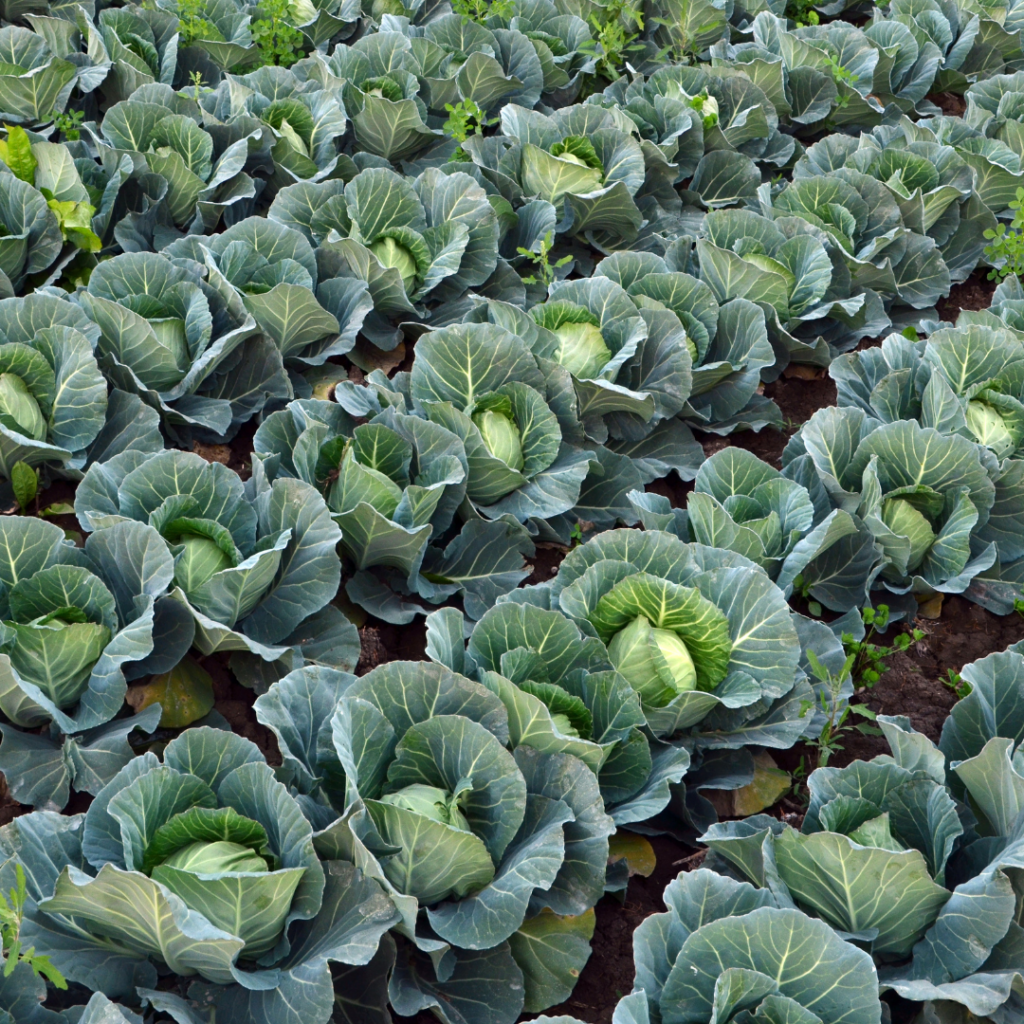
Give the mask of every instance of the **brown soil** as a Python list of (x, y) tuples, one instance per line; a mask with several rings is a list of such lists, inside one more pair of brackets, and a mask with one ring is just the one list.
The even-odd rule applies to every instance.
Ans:
[[(946, 596), (940, 619), (931, 621), (920, 619), (902, 629), (918, 628), (926, 633), (925, 638), (904, 653), (897, 653), (887, 659), (888, 669), (873, 688), (858, 690), (855, 700), (866, 705), (877, 714), (908, 716), (915, 729), (938, 742), (942, 725), (958, 698), (948, 683), (950, 672), (959, 673), (963, 666), (1024, 639), (1024, 617), (1014, 614), (999, 618), (960, 596)], [(856, 759), (867, 759), (890, 751), (883, 737), (864, 734), (854, 729), (844, 734), (843, 748), (829, 759), (829, 766), (842, 766)], [(772, 753), (780, 767), (793, 772), (804, 758), (806, 766), (813, 766), (815, 753), (803, 743), (790, 750)], [(892, 631), (876, 640), (881, 645), (891, 644)], [(792, 809), (784, 800), (782, 806)]]
[(782, 431), (769, 427), (758, 432), (742, 431), (724, 437), (694, 432), (708, 457), (731, 445), (744, 448), (776, 468), (781, 468), (782, 453), (791, 436), (819, 409), (836, 404), (836, 387), (826, 370), (815, 370), (809, 367), (793, 366), (775, 381), (765, 385), (763, 391), (765, 396), (774, 400), (781, 410), (785, 426)]
[(947, 116), (959, 117), (963, 115), (966, 110), (966, 102), (962, 96), (949, 92), (944, 92), (940, 93), (927, 95), (926, 99), (941, 108), (943, 114)]
[(941, 319), (955, 323), (961, 310), (971, 310), (975, 311), (987, 309), (990, 305), (996, 286), (995, 282), (987, 280), (987, 269), (975, 269), (964, 283), (952, 286), (949, 297), (938, 300), (937, 307)]

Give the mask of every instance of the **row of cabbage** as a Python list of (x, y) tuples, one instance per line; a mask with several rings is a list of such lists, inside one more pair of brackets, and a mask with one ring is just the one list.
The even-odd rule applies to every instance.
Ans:
[[(42, 806), (0, 831), (0, 881), (28, 884), (21, 940), (75, 985), (183, 1020), (310, 1022), (381, 1019), (387, 1002), (403, 1016), (431, 1008), (447, 1021), (509, 1021), (567, 999), (589, 955), (597, 899), (626, 886), (629, 867), (608, 845), (617, 828), (695, 836), (717, 820), (701, 790), (745, 786), (755, 774), (749, 746), (786, 747), (820, 728), (807, 648), (836, 673), (843, 672), (843, 647), (826, 626), (795, 613), (762, 569), (742, 556), (656, 531), (608, 530), (570, 553), (552, 580), (507, 594), (473, 626), (453, 607), (429, 615), (427, 661), (390, 661), (359, 678), (320, 659), (272, 682), (255, 702), (256, 717), (277, 739), (283, 762), (272, 769), (256, 745), (234, 733), (216, 712), (136, 754), (125, 740), (132, 729), (154, 732), (161, 708), (107, 721), (123, 701), (125, 683), (218, 636), (192, 584), (209, 552), (205, 545), (170, 543), (181, 528), (201, 524), (218, 543), (262, 526), (290, 501), (309, 506), (308, 485), (271, 486), (250, 505), (241, 490), (212, 492), (234, 474), (187, 454), (170, 451), (146, 457), (123, 486), (121, 512), (98, 521), (82, 549), (51, 525), (29, 517), (0, 519), (5, 559), (0, 562), (9, 663), (0, 708), (22, 728), (3, 725), (2, 766), (15, 799)], [(0, 1000), (22, 1001), (13, 1019), (34, 1021), (45, 985), (25, 962), (13, 969)], [(272, 587), (252, 612), (257, 623), (274, 621), (289, 595)], [(284, 546), (277, 532), (236, 573), (277, 561)], [(94, 796), (85, 814), (59, 814), (71, 783)], [(235, 521), (220, 527), (195, 505), (203, 499), (231, 511)], [(329, 641), (307, 620), (316, 645)]]
[[(820, 768), (808, 777), (810, 804), (799, 829), (766, 815), (715, 825), (702, 837), (710, 852), (699, 870), (682, 874), (665, 889), (667, 912), (647, 918), (634, 932), (635, 989), (615, 1008), (615, 1024), (695, 1024), (800, 1021), (809, 1024), (876, 1024), (889, 1019), (891, 1007), (878, 998), (889, 991), (921, 1004), (913, 1019), (917, 1024), (950, 1024), (971, 1019), (996, 1024), (1019, 1020), (1024, 1008), (1024, 962), (1019, 873), (1024, 845), (1024, 778), (1020, 744), (1023, 737), (1024, 657), (1019, 644), (964, 667), (962, 675), (974, 688), (945, 721), (938, 745), (912, 728), (908, 718), (878, 716), (892, 753), (839, 768)], [(569, 1024), (573, 1017), (539, 1018)]]
[[(631, 625), (615, 633), (608, 648), (576, 627), (587, 621), (600, 634), (604, 617), (651, 584), (638, 572), (606, 591), (588, 621), (529, 604), (505, 602), (478, 625), (467, 647), (444, 612), (431, 623), (431, 654), (463, 667), (475, 680), (436, 661), (390, 663), (359, 679), (326, 669), (302, 668), (275, 684), (257, 703), (258, 718), (278, 736), (284, 764), (273, 771), (253, 744), (229, 733), (199, 726), (129, 763), (81, 815), (35, 811), (0, 830), (4, 881), (28, 880), (23, 936), (71, 981), (95, 992), (80, 1019), (105, 1023), (139, 1019), (111, 998), (191, 1024), (201, 1021), (387, 1020), (387, 1003), (404, 1016), (432, 1008), (444, 1021), (510, 1020), (566, 998), (588, 956), (597, 897), (624, 884), (628, 871), (607, 870), (610, 833), (639, 813), (651, 814), (669, 798), (665, 779), (632, 800), (614, 802), (625, 779), (591, 770), (586, 741), (567, 725), (583, 726), (587, 690), (611, 691), (598, 651), (611, 655)], [(1019, 875), (1024, 789), (1019, 747), (1023, 735), (1024, 655), (1018, 645), (962, 669), (973, 690), (950, 714), (937, 745), (900, 717), (878, 719), (893, 754), (811, 774), (809, 806), (799, 829), (767, 815), (711, 825), (701, 838), (711, 851), (700, 870), (682, 875), (665, 890), (667, 912), (645, 920), (634, 934), (637, 990), (618, 1005), (616, 1021), (881, 1023), (885, 991), (922, 1004), (921, 1024), (972, 1019), (1003, 1024), (1020, 1016), (1022, 972)], [(23, 963), (5, 977), (0, 1003), (15, 1021), (71, 1019), (40, 1008), (47, 986)], [(692, 644), (693, 663), (704, 672), (709, 664)]]

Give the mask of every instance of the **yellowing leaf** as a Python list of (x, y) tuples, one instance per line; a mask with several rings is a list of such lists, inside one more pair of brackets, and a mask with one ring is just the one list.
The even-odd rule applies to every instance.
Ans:
[(178, 728), (187, 726), (204, 717), (212, 710), (214, 703), (212, 677), (193, 660), (187, 656), (169, 672), (155, 676), (147, 684), (130, 687), (126, 700), (138, 713), (156, 702), (162, 706), (160, 725), (167, 728)]
[(37, 161), (32, 151), (31, 142), (28, 135), (24, 129), (18, 126), (6, 126), (8, 134), (7, 140), (0, 140), (0, 158), (17, 178), (34, 186)]
[(634, 833), (619, 831), (609, 838), (609, 861), (613, 862), (622, 859), (627, 861), (630, 876), (638, 875), (649, 877), (656, 867), (656, 855), (649, 841), (645, 838)]

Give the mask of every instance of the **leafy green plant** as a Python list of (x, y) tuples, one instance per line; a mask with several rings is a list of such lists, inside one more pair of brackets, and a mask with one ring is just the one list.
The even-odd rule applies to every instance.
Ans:
[(568, 255), (557, 260), (554, 264), (550, 264), (550, 253), (553, 246), (553, 234), (549, 231), (539, 243), (537, 252), (520, 246), (516, 249), (518, 253), (533, 263), (535, 267), (535, 273), (522, 279), (526, 284), (541, 284), (548, 288), (555, 280), (555, 270), (571, 262), (572, 256)]
[(460, 144), (460, 148), (455, 152), (455, 158), (469, 162), (473, 158), (461, 147), (471, 135), (483, 135), (485, 128), (498, 123), (498, 118), (487, 118), (486, 113), (473, 99), (463, 99), (454, 104), (445, 104), (445, 110), (449, 115), (443, 126), (443, 131)]
[(252, 22), (251, 31), (253, 40), (259, 48), (261, 64), (288, 67), (297, 62), (303, 55), (303, 33), (289, 22), (290, 8), (288, 0), (262, 0), (257, 12), (262, 16)]
[(59, 989), (66, 990), (68, 986), (65, 978), (51, 962), (49, 956), (36, 953), (34, 945), (23, 948), (20, 932), (24, 917), (27, 894), (25, 873), (21, 864), (15, 864), (16, 885), (8, 891), (7, 897), (0, 891), (0, 932), (5, 960), (2, 976), (9, 979), (19, 963), (26, 963), (37, 977), (42, 977)]
[(206, 0), (179, 0), (178, 9), (180, 38), (179, 45), (183, 47), (188, 46), (198, 39), (217, 41), (222, 41), (224, 37), (215, 24), (204, 16), (206, 7)]
[(973, 688), (972, 684), (963, 678), (959, 673), (952, 669), (947, 669), (946, 677), (940, 679), (944, 686), (952, 691), (961, 700), (967, 697), (972, 692)]
[(870, 688), (876, 685), (889, 666), (885, 664), (886, 659), (897, 653), (905, 653), (926, 637), (925, 631), (917, 628), (896, 634), (891, 645), (881, 645), (874, 642), (875, 637), (886, 630), (889, 624), (890, 609), (886, 604), (880, 604), (876, 608), (866, 607), (862, 610), (862, 617), (866, 630), (864, 638), (857, 642), (851, 633), (844, 633), (842, 639), (844, 647), (853, 659), (852, 671), (855, 682), (861, 686)]
[[(817, 751), (817, 768), (826, 766), (832, 755), (844, 749), (841, 739), (843, 734), (853, 729), (867, 735), (881, 735), (880, 729), (870, 724), (876, 717), (876, 713), (864, 704), (850, 704), (842, 691), (853, 670), (856, 658), (855, 654), (849, 653), (840, 670), (836, 672), (827, 669), (811, 649), (806, 653), (814, 676), (820, 684), (815, 700), (801, 702), (800, 718), (805, 718), (812, 709), (824, 715), (824, 721), (817, 736), (808, 739), (806, 744)], [(868, 721), (856, 723), (849, 721), (851, 714), (862, 717)]]
[(74, 514), (74, 507), (64, 502), (55, 503), (43, 509), (38, 509), (39, 479), (39, 471), (23, 461), (18, 461), (11, 468), (11, 484), (19, 511), (23, 514), (31, 514), (30, 509), (34, 507), (34, 513), (42, 518), (52, 516)]
[(596, 57), (595, 78), (614, 82), (619, 79), (629, 54), (643, 49), (642, 44), (636, 42), (644, 26), (643, 10), (630, 0), (612, 0), (607, 6), (598, 8), (589, 18), (589, 23), (596, 37), (580, 45), (580, 51)]
[(1016, 198), (1009, 203), (1009, 208), (1015, 212), (1008, 230), (1006, 223), (999, 223), (996, 229), (986, 229), (983, 236), (991, 241), (984, 251), (985, 258), (990, 262), (1001, 261), (1002, 265), (993, 267), (988, 274), (988, 280), (1002, 280), (1011, 275), (1019, 276), (1024, 273), (1024, 234), (1021, 229), (1024, 228), (1024, 213), (1021, 208), (1024, 203), (1024, 187), (1017, 187)]
[(80, 141), (80, 127), (84, 119), (84, 112), (80, 110), (69, 110), (62, 113), (53, 111), (54, 128), (57, 132), (61, 133), (66, 141)]
[(512, 16), (515, 10), (515, 0), (458, 0), (451, 0), (452, 11), (466, 22), (475, 22), (482, 25), (490, 18), (506, 20)]
[(788, 0), (785, 12), (786, 17), (793, 20), (798, 28), (818, 25), (820, 21), (820, 16), (814, 8), (814, 0)]

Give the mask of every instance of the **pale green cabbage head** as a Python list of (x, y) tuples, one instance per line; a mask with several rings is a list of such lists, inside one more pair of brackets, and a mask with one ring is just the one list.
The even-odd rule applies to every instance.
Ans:
[(894, 533), (909, 538), (911, 545), (911, 551), (907, 570), (913, 570), (919, 567), (935, 539), (935, 534), (927, 518), (907, 500), (900, 498), (886, 499), (883, 505), (883, 522)]
[(556, 357), (558, 362), (576, 376), (583, 379), (595, 377), (611, 358), (612, 354), (606, 343), (599, 327), (589, 323), (565, 323), (554, 331), (559, 340), (559, 346)]
[(652, 704), (665, 703), (666, 690), (673, 695), (696, 689), (696, 672), (691, 656), (684, 642), (674, 631), (651, 626), (647, 618), (640, 615), (613, 637), (608, 648), (610, 660), (617, 670), (645, 700)]
[(385, 237), (371, 244), (370, 249), (384, 268), (397, 268), (402, 278), (403, 284), (407, 292), (411, 292), (415, 285), (418, 269), (415, 259), (406, 247), (391, 238)]
[(480, 431), (487, 450), (496, 458), (503, 462), (511, 469), (518, 471), (523, 470), (524, 462), (520, 430), (511, 416), (499, 411), (487, 409), (475, 413), (471, 419)]
[(1000, 411), (989, 403), (979, 400), (968, 401), (966, 413), (967, 426), (981, 444), (990, 449), (1000, 458), (1008, 456), (1015, 450), (1017, 444)]
[(175, 579), (186, 593), (204, 585), (214, 574), (232, 566), (232, 560), (213, 540), (203, 536), (187, 535), (182, 538), (183, 550), (179, 556), (175, 568)]
[(457, 799), (444, 789), (423, 784), (412, 784), (396, 792), (381, 797), (381, 802), (410, 811), (465, 832), (472, 832), (467, 820), (457, 804)]
[(41, 441), (46, 439), (46, 421), (37, 401), (21, 377), (12, 373), (0, 373), (0, 423), (34, 440)]

